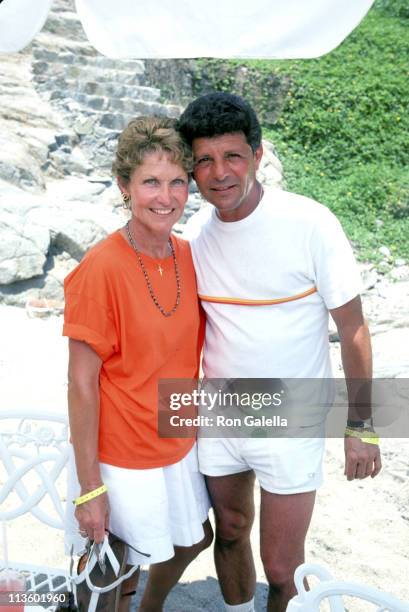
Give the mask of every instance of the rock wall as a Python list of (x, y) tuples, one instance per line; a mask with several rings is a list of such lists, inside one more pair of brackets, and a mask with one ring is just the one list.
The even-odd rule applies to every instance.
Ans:
[[(272, 71), (260, 79), (256, 69), (252, 69), (238, 62), (232, 63), (221, 59), (205, 58), (197, 59), (149, 59), (145, 61), (145, 73), (149, 82), (153, 85), (160, 87), (163, 98), (183, 106), (192, 99), (199, 95), (210, 93), (216, 90), (223, 84), (223, 88), (242, 96), (251, 102), (257, 110), (259, 118), (262, 124), (272, 126), (277, 120), (284, 106), (291, 83), (289, 76)], [(268, 105), (264, 102), (267, 97), (269, 101)]]

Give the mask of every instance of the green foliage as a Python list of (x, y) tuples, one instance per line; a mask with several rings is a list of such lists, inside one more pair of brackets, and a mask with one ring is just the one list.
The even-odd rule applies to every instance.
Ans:
[[(340, 218), (348, 234), (360, 250), (360, 257), (376, 259), (377, 248), (384, 243), (397, 256), (409, 257), (409, 116), (407, 105), (409, 98), (409, 39), (406, 19), (409, 15), (409, 0), (379, 0), (361, 24), (338, 49), (316, 60), (227, 62), (219, 60), (200, 60), (197, 65), (196, 83), (198, 91), (202, 75), (206, 75), (207, 89), (233, 91), (248, 98), (254, 105), (262, 120), (265, 135), (274, 142), (284, 166), (287, 188), (315, 198), (327, 204)], [(244, 74), (246, 78), (237, 79), (237, 75)]]
[(192, 91), (193, 97), (215, 91), (233, 92), (251, 101), (257, 111), (260, 121), (265, 125), (273, 125), (282, 111), (290, 84), (290, 79), (283, 75), (279, 74), (266, 62), (260, 64), (248, 62), (228, 61), (217, 59), (199, 59), (196, 64), (196, 69), (192, 77)]
[(409, 18), (409, 4), (408, 0), (377, 0), (375, 3), (375, 7), (384, 12), (385, 14), (397, 17), (405, 18)]

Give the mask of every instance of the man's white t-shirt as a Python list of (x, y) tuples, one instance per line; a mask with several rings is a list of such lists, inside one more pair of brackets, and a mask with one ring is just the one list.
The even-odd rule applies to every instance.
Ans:
[(339, 307), (353, 299), (360, 291), (360, 276), (351, 247), (338, 221), (328, 208), (306, 197), (273, 188), (266, 190), (258, 206), (248, 217), (236, 222), (222, 222), (213, 207), (201, 210), (188, 221), (184, 237), (190, 240), (197, 277), (198, 289), (207, 317), (203, 369), (206, 378), (328, 378), (332, 376), (329, 353), (328, 330), (328, 310)]

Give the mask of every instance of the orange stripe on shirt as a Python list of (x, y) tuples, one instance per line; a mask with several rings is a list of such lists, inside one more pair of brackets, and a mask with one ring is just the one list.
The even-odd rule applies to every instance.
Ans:
[(225, 304), (243, 305), (250, 306), (273, 305), (294, 301), (301, 299), (313, 294), (318, 291), (316, 287), (313, 287), (304, 292), (293, 296), (266, 300), (254, 300), (239, 298), (208, 296), (199, 294), (199, 298), (203, 301), (207, 302)]

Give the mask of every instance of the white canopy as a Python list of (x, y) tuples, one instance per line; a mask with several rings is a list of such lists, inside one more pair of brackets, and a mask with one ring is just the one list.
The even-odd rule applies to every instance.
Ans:
[(22, 49), (30, 43), (43, 26), (47, 18), (52, 0), (17, 0), (3, 0), (0, 5), (0, 53), (7, 53), (16, 52)]
[[(318, 57), (332, 50), (357, 26), (373, 3), (373, 0), (207, 0), (199, 2), (192, 0), (90, 0), (76, 0), (77, 11), (90, 42), (100, 53), (115, 58), (178, 58), (201, 57), (271, 58), (282, 59)], [(4, 0), (0, 3), (0, 53), (14, 52), (24, 48), (41, 29), (53, 0)]]

